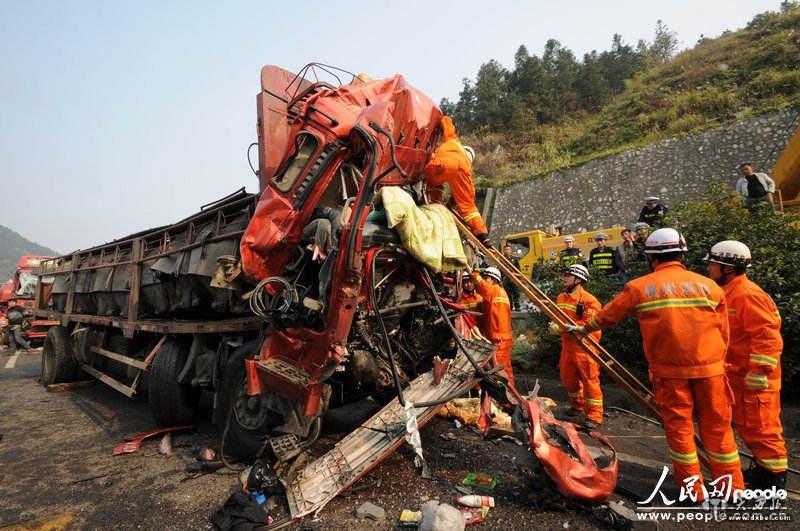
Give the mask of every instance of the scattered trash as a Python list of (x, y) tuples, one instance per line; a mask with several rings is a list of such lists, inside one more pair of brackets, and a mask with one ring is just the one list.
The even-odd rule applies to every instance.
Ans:
[(456, 497), (456, 502), (467, 507), (487, 507), (491, 508), (495, 507), (495, 502), (494, 498), (490, 496), (472, 495)]
[(408, 509), (403, 509), (400, 516), (399, 523), (399, 527), (417, 527), (422, 520), (422, 511), (415, 511)]
[(500, 437), (500, 440), (506, 440), (515, 444), (519, 446), (523, 446), (523, 443), (518, 439), (508, 435), (504, 435)]
[(462, 484), (476, 487), (487, 490), (493, 490), (497, 484), (497, 480), (495, 474), (475, 473), (468, 473), (462, 482)]
[(454, 487), (456, 488), (455, 489), (462, 494), (467, 495), (468, 495), (472, 494), (472, 490), (468, 486), (462, 485), (458, 485)]
[(172, 445), (172, 437), (171, 433), (166, 433), (162, 439), (159, 444), (158, 451), (161, 455), (164, 455), (168, 457), (174, 456)]
[(126, 442), (115, 447), (112, 453), (114, 455), (118, 455), (126, 453), (135, 453), (140, 450), (142, 442), (146, 439), (162, 433), (178, 431), (191, 430), (195, 429), (191, 426), (175, 426), (177, 427), (164, 428), (141, 434), (125, 438)]
[(489, 507), (480, 507), (477, 508), (460, 509), (466, 525), (483, 522), (487, 516), (489, 512)]
[(437, 501), (428, 501), (421, 508), (422, 520), (419, 526), (419, 531), (464, 531), (466, 523), (464, 516), (458, 509), (447, 504), (441, 504)]
[(454, 421), (454, 426), (458, 429), (460, 429), (462, 427), (462, 423), (457, 419), (455, 420)]
[(96, 380), (85, 380), (81, 381), (71, 382), (55, 384), (51, 384), (46, 387), (47, 391), (53, 393), (62, 392), (89, 387), (93, 385)]
[(385, 515), (385, 510), (382, 508), (370, 502), (366, 502), (355, 510), (355, 516), (360, 519), (364, 519), (367, 518), (373, 520), (378, 521), (383, 519)]
[(564, 529), (568, 529), (569, 527), (569, 523), (570, 522), (566, 521), (562, 524), (562, 526)]
[[(458, 398), (450, 401), (442, 406), (438, 411), (437, 416), (449, 419), (453, 419), (464, 425), (477, 425), (481, 414), (481, 409), (480, 398)], [(511, 417), (506, 413), (493, 401), (491, 410), (494, 424), (500, 429), (505, 430), (511, 430)]]
[(209, 448), (203, 448), (200, 452), (198, 460), (203, 461), (213, 461), (217, 459), (217, 454), (213, 449)]
[(658, 528), (657, 521), (653, 520), (640, 519), (637, 515), (635, 511), (625, 506), (623, 503), (610, 501), (607, 508), (603, 507), (595, 509), (595, 514), (605, 511), (606, 513), (598, 516), (602, 521), (615, 528), (625, 528), (639, 531), (654, 530)]
[(455, 458), (457, 454), (453, 453), (442, 453), (441, 456), (442, 458), (451, 459)]

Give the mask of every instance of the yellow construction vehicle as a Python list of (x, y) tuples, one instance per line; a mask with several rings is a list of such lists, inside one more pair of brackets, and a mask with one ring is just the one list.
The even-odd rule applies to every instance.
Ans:
[(575, 241), (575, 247), (580, 249), (587, 260), (592, 249), (596, 246), (594, 236), (601, 231), (609, 236), (607, 246), (614, 248), (623, 241), (621, 234), (625, 227), (619, 226), (607, 229), (600, 229), (589, 232), (558, 235), (538, 230), (509, 235), (503, 238), (503, 248), (507, 244), (511, 246), (515, 257), (519, 259), (520, 265), (520, 271), (530, 279), (535, 265), (540, 262), (558, 259), (558, 252), (565, 248), (564, 240), (565, 236), (572, 236)]
[(800, 128), (798, 128), (782, 153), (774, 167), (771, 176), (774, 180), (776, 185), (776, 198), (775, 196), (776, 207), (782, 210), (796, 210), (800, 209)]

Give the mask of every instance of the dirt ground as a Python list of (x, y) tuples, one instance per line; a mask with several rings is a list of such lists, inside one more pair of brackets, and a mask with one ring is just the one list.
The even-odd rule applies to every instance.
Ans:
[[(211, 398), (205, 397), (193, 432), (174, 436), (175, 457), (164, 457), (157, 452), (159, 437), (145, 441), (139, 453), (112, 457), (113, 448), (124, 441), (124, 437), (154, 429), (145, 396), (131, 400), (98, 382), (91, 387), (60, 393), (48, 393), (38, 382), (40, 354), (20, 354), (17, 359), (0, 358), (0, 529), (209, 529), (209, 516), (222, 505), (230, 493), (241, 488), (236, 473), (225, 470), (187, 480), (184, 470), (203, 447), (218, 447), (219, 432), (210, 422)], [(322, 510), (316, 519), (309, 517), (293, 525), (294, 530), (359, 529), (394, 529), (402, 508), (417, 508), (428, 499), (452, 503), (462, 479), (469, 472), (489, 472), (497, 475), (496, 505), (484, 523), (469, 526), (476, 529), (602, 529), (607, 527), (587, 510), (533, 510), (528, 499), (531, 491), (516, 471), (513, 460), (520, 447), (506, 439), (486, 440), (470, 429), (458, 428), (451, 422), (437, 417), (421, 430), (423, 448), (434, 478), (426, 481), (416, 473), (410, 451), (404, 446)], [(619, 487), (648, 498), (669, 460), (662, 428), (623, 413), (609, 412), (602, 430), (614, 443), (620, 458)], [(326, 419), (326, 432), (315, 451), (320, 453), (372, 412), (376, 404), (366, 401)], [(783, 417), (792, 467), (800, 469), (800, 417), (797, 407), (784, 407)], [(385, 520), (378, 522), (356, 520), (352, 511), (368, 500), (387, 510)], [(635, 409), (634, 401), (614, 385), (604, 383), (605, 405)], [(554, 398), (563, 407), (567, 398), (557, 379), (551, 375), (541, 380), (541, 395)], [(784, 513), (794, 522), (800, 521), (800, 503), (793, 494)], [(758, 528), (781, 529), (793, 527), (788, 522), (758, 523)], [(517, 378), (523, 391), (535, 379), (528, 374)], [(725, 528), (754, 528), (753, 524), (724, 523)], [(630, 509), (636, 502), (615, 493), (613, 500), (624, 501)], [(677, 497), (670, 477), (664, 493)], [(798, 489), (800, 478), (790, 476), (789, 487)], [(680, 527), (704, 528), (708, 526), (691, 522)], [(677, 528), (678, 524), (660, 523), (659, 529)]]

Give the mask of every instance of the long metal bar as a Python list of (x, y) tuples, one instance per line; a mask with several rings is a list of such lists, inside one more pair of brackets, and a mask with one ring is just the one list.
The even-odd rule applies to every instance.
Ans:
[(140, 331), (159, 333), (212, 333), (254, 330), (259, 330), (263, 321), (258, 317), (252, 316), (212, 321), (142, 320), (129, 323), (126, 319), (105, 317), (85, 314), (73, 314), (69, 316), (62, 312), (42, 310), (36, 310), (36, 317), (52, 320), (60, 320), (65, 326), (68, 321), (103, 326), (110, 326), (124, 330), (129, 329)]
[(91, 346), (89, 350), (103, 356), (143, 370), (147, 368), (147, 366), (143, 361), (128, 357), (102, 348), (95, 346)]
[[(567, 325), (577, 324), (537, 286), (520, 272), (504, 255), (493, 248), (485, 247), (473, 234), (457, 213), (451, 211), (456, 225), (470, 243), (480, 250), (497, 265), (498, 269), (504, 274), (549, 318), (563, 328)], [(592, 337), (571, 333), (570, 335), (588, 355), (592, 359), (596, 362), (643, 407), (663, 425), (663, 421), (651, 390), (643, 384), (596, 341)], [(697, 450), (702, 462), (708, 466), (707, 454), (698, 437), (695, 435)]]
[(81, 364), (81, 369), (93, 376), (99, 380), (125, 395), (131, 397), (135, 394), (135, 390), (130, 387), (123, 384), (117, 380), (86, 364)]

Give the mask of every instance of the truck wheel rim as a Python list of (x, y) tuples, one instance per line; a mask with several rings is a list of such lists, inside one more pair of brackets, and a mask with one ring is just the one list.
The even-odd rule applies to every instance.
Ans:
[(255, 430), (265, 425), (269, 412), (266, 402), (259, 395), (249, 396), (246, 393), (246, 385), (241, 385), (235, 399), (234, 409), (237, 421), (244, 428), (250, 430)]
[(54, 355), (52, 346), (48, 342), (43, 348), (43, 355), (42, 353), (44, 364), (44, 373), (48, 374), (52, 373), (54, 366)]

